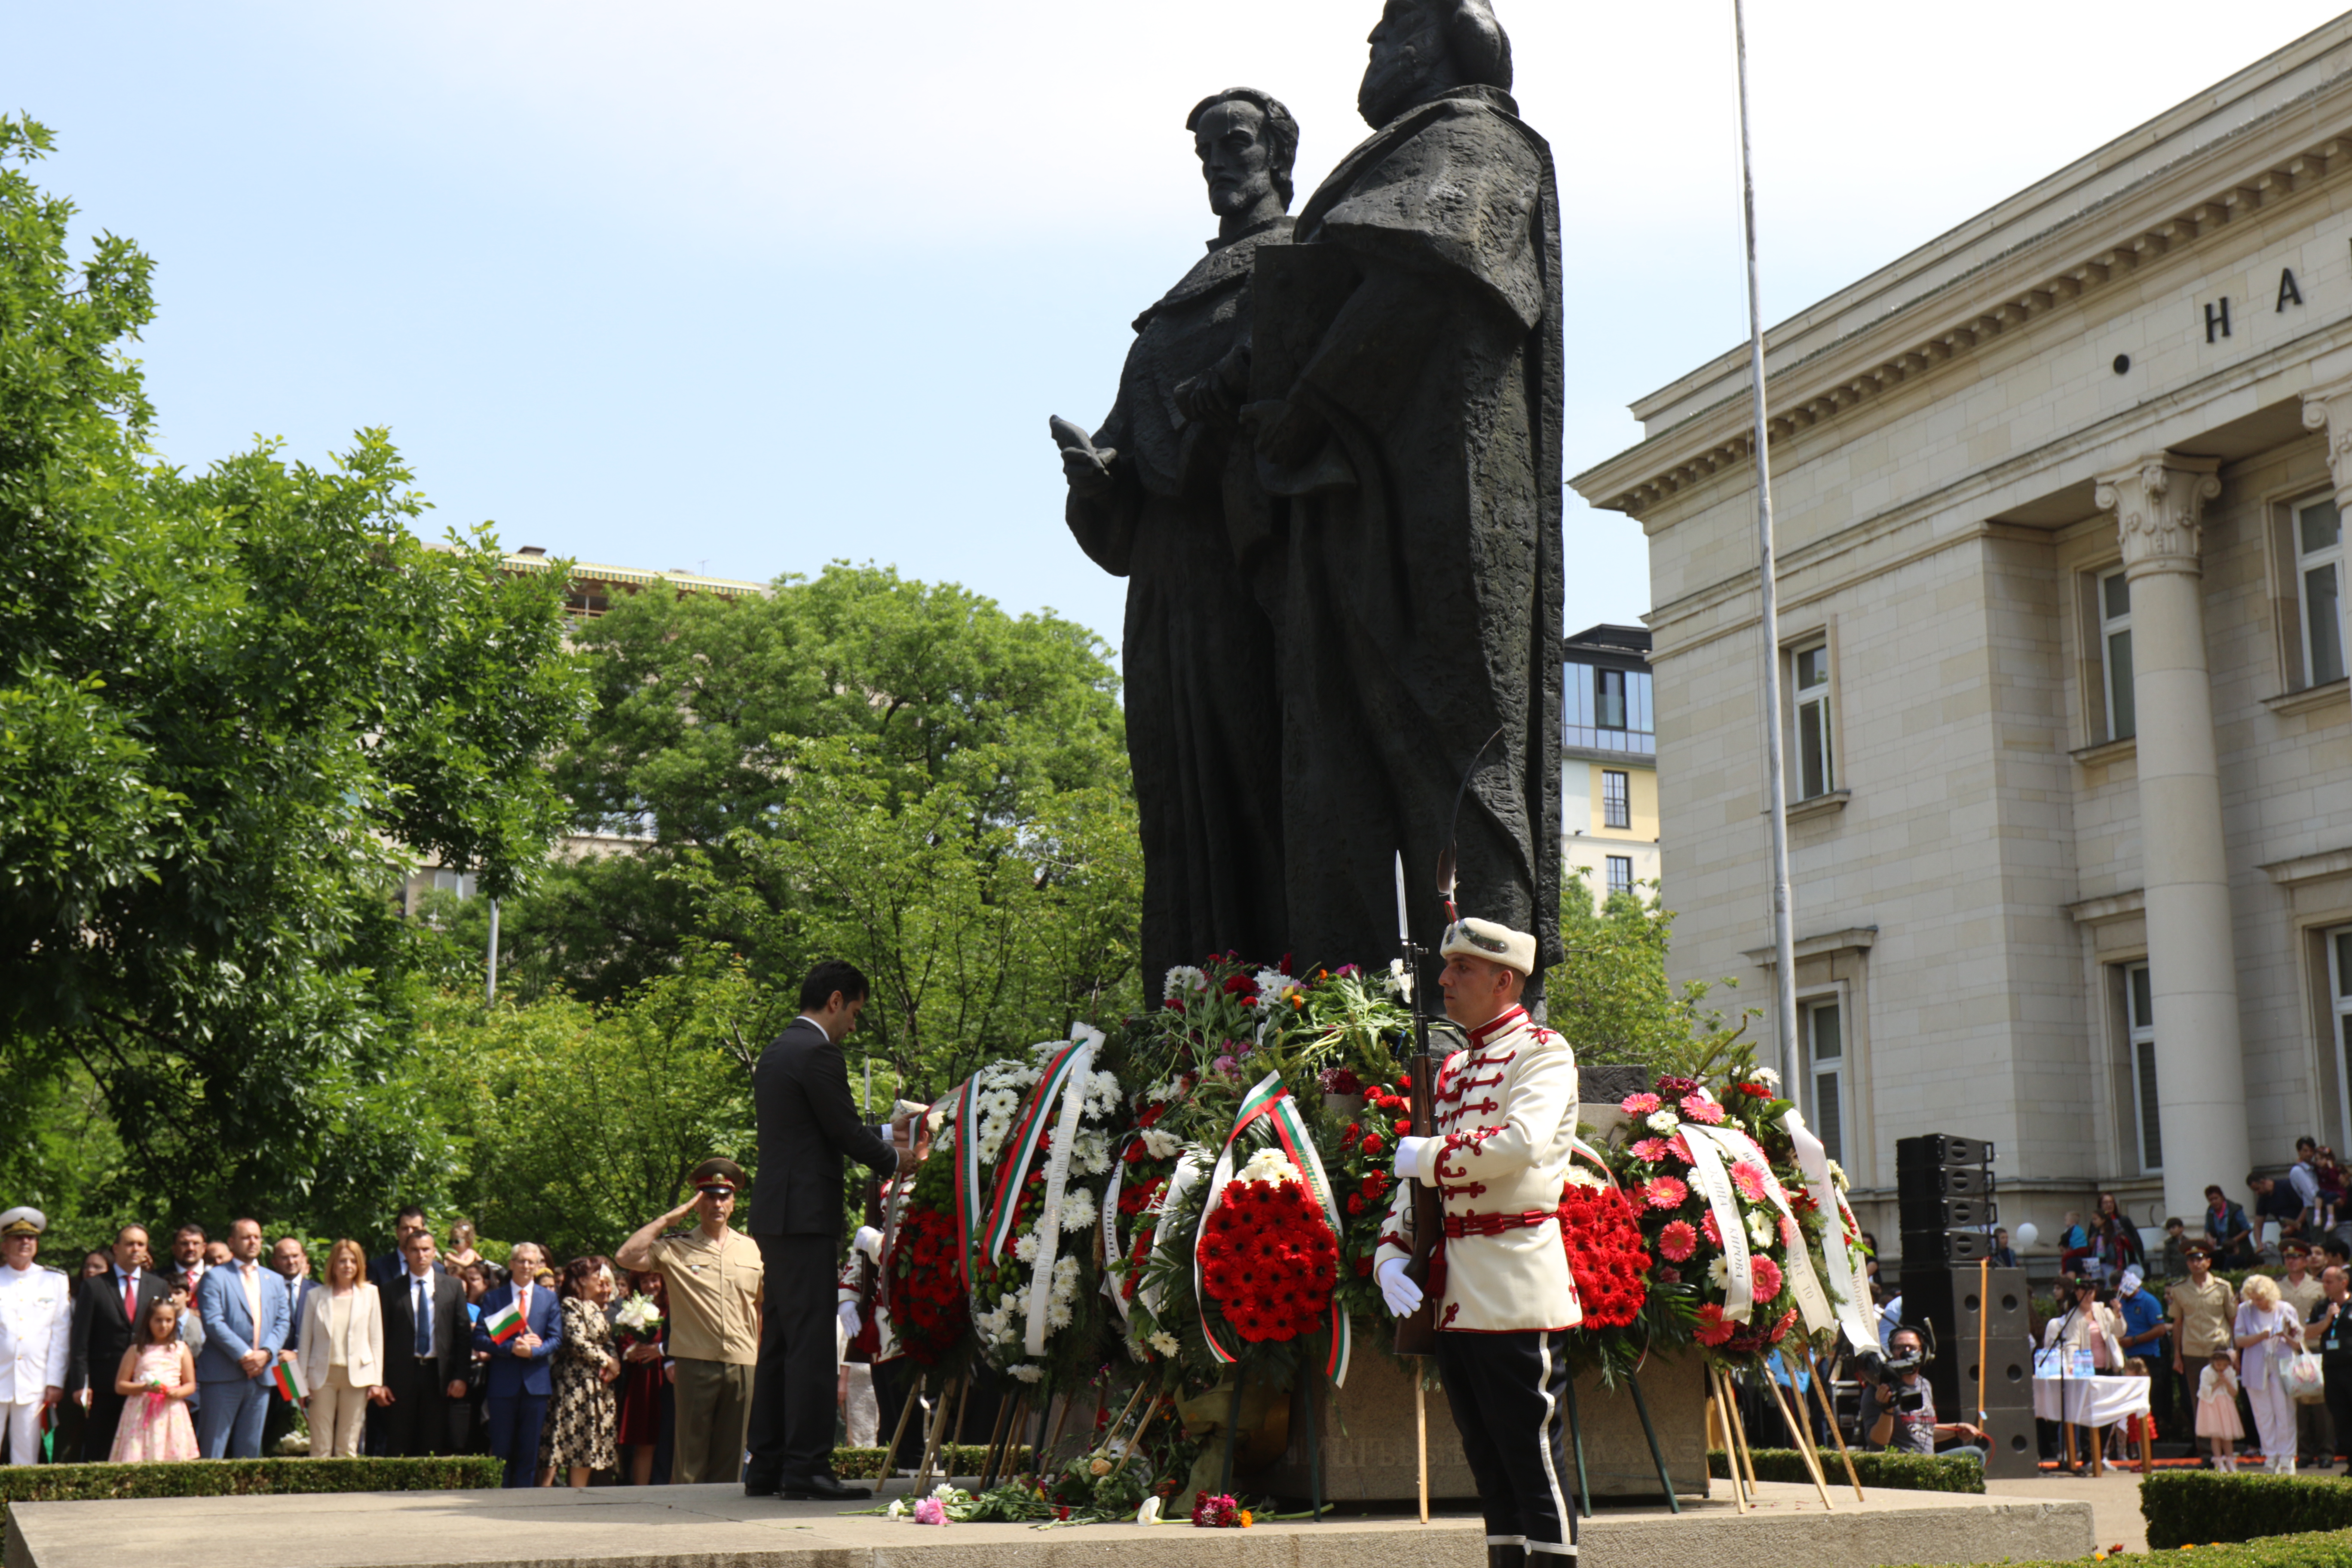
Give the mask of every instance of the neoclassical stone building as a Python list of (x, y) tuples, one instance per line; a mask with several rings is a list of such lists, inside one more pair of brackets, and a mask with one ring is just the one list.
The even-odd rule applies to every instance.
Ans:
[(1649, 537), (1661, 813), (1678, 979), (1733, 975), (1817, 1125), (1830, 1131), (1890, 1251), (1895, 1140), (1940, 1130), (1998, 1142), (2005, 1221), (2041, 1226), (2111, 1187), (2143, 1225), (2198, 1215), (2208, 1181), (2243, 1201), (2250, 1169), (2284, 1166), (2299, 1132), (2352, 1147), (2352, 698), (2346, 680), (2344, 509), (2352, 509), (2352, 17), (2326, 26), (1780, 325), (1769, 337), (1771, 456), (1781, 558), (1781, 631), (1802, 1038), (1772, 1041), (1758, 599), (1746, 352), (1728, 353), (1634, 405), (1646, 439), (1573, 481), (1588, 500), (1637, 517)]

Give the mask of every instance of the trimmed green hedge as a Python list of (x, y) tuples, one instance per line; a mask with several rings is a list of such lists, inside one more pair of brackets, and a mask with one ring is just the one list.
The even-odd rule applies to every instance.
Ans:
[(131, 1464), (72, 1464), (0, 1467), (0, 1525), (5, 1523), (6, 1507), (16, 1503), (208, 1496), (497, 1489), (503, 1479), (503, 1462), (488, 1455), (413, 1458), (259, 1458)]
[[(1910, 1453), (1854, 1451), (1852, 1456), (1857, 1478), (1864, 1488), (1979, 1494), (1985, 1493), (1983, 1467), (1966, 1458), (1932, 1458)], [(1753, 1469), (1759, 1480), (1810, 1485), (1812, 1478), (1798, 1450), (1760, 1448), (1752, 1450)], [(1832, 1447), (1821, 1455), (1825, 1473), (1832, 1487), (1847, 1484), (1843, 1462)], [(1709, 1450), (1709, 1474), (1719, 1479), (1729, 1479), (1727, 1456), (1723, 1450)]]
[[(2352, 1561), (2352, 1531), (2271, 1537), (2246, 1542), (2212, 1545), (2199, 1543), (2187, 1556), (2168, 1556), (2163, 1561), (2188, 1568), (2339, 1568)], [(2083, 1568), (2088, 1559), (2079, 1558), (2062, 1561), (2011, 1562), (1979, 1564), (1975, 1568)], [(2118, 1565), (2153, 1563), (2155, 1557), (2129, 1553), (2108, 1560)]]
[(2282, 1476), (2191, 1470), (2156, 1473), (2141, 1482), (2141, 1507), (2151, 1549), (2169, 1549), (2179, 1545), (2252, 1541), (2297, 1532), (2352, 1530), (2352, 1484), (2326, 1476)]
[[(875, 1479), (879, 1478), (883, 1450), (879, 1446), (868, 1447), (838, 1447), (832, 1454), (835, 1475), (844, 1479)], [(943, 1446), (942, 1456), (934, 1459), (934, 1469), (944, 1479), (945, 1475), (978, 1476), (989, 1450), (985, 1445), (955, 1444)], [(1025, 1445), (1013, 1449), (1010, 1465), (1014, 1469), (1026, 1468), (1029, 1450)], [(916, 1461), (919, 1461), (919, 1449), (916, 1449)], [(913, 1462), (904, 1468), (914, 1468)]]

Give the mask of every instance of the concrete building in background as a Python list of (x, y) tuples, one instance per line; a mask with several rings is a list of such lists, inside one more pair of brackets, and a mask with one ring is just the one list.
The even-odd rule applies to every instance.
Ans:
[(1582, 870), (1596, 903), (1609, 893), (1640, 889), (1654, 900), (1661, 873), (1658, 794), (1652, 678), (1647, 658), (1652, 635), (1646, 627), (1601, 624), (1565, 638), (1562, 737), (1562, 840), (1566, 868), (1571, 877)]
[[(1940, 1131), (1995, 1140), (2006, 1226), (2030, 1218), (2052, 1239), (2060, 1213), (2111, 1187), (2143, 1225), (2199, 1215), (2209, 1181), (2243, 1200), (2249, 1170), (2283, 1168), (2298, 1133), (2352, 1149), (2352, 689), (2346, 681), (2344, 507), (2352, 506), (2352, 16), (2329, 25), (1781, 324), (1769, 346), (1784, 687), (1801, 1037), (1766, 1041), (1892, 1251), (1895, 1140)], [(1585, 498), (1640, 519), (1650, 542), (1661, 792), (1677, 979), (1738, 975), (1748, 998), (1769, 994), (1770, 964), (1749, 400), (1743, 348), (1637, 403), (1646, 439), (1574, 481)]]

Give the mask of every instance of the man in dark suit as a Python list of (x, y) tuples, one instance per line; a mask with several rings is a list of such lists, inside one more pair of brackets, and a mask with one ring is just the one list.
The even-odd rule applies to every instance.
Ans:
[[(289, 1323), (287, 1340), (278, 1355), (282, 1361), (299, 1360), (301, 1329), (309, 1298), (319, 1287), (310, 1278), (307, 1250), (299, 1237), (289, 1235), (278, 1238), (269, 1252), (269, 1268), (288, 1280)], [(284, 1399), (272, 1398), (264, 1423), (262, 1450), (265, 1455), (276, 1454), (279, 1440), (294, 1427), (297, 1406)]]
[(121, 1357), (141, 1337), (141, 1325), (152, 1305), (171, 1299), (170, 1282), (148, 1268), (148, 1237), (143, 1227), (131, 1224), (120, 1230), (111, 1249), (114, 1265), (104, 1277), (84, 1280), (70, 1328), (68, 1378), (88, 1413), (83, 1427), (80, 1458), (87, 1463), (108, 1462), (126, 1397), (115, 1392), (115, 1379)]
[(835, 1286), (844, 1222), (844, 1158), (854, 1158), (885, 1176), (913, 1166), (912, 1154), (895, 1148), (885, 1129), (862, 1124), (852, 1099), (840, 1042), (853, 1030), (870, 989), (863, 973), (845, 962), (829, 959), (814, 967), (800, 990), (801, 1015), (763, 1053), (753, 1076), (760, 1152), (748, 1229), (761, 1250), (765, 1276), (762, 1332), (754, 1380), (745, 1483), (746, 1495), (827, 1500), (864, 1498), (867, 1489), (843, 1486), (831, 1473), (835, 1374)]
[[(560, 1304), (555, 1289), (535, 1283), (535, 1277), (545, 1265), (543, 1251), (533, 1242), (516, 1243), (509, 1256), (510, 1282), (488, 1291), (480, 1303), (482, 1318), (473, 1331), (472, 1348), (488, 1353), (484, 1406), (489, 1452), (505, 1461), (505, 1488), (533, 1486), (547, 1403), (551, 1391), (551, 1363), (562, 1339)], [(488, 1325), (511, 1302), (520, 1307), (522, 1331), (502, 1343), (493, 1339)]]
[[(414, 1205), (406, 1205), (396, 1211), (394, 1247), (370, 1262), (368, 1279), (382, 1289), (398, 1280), (406, 1270), (405, 1244), (411, 1234), (430, 1229), (424, 1210)], [(447, 1272), (436, 1258), (436, 1272)]]
[(446, 1401), (464, 1399), (472, 1345), (463, 1289), (457, 1280), (436, 1268), (436, 1244), (428, 1230), (418, 1228), (404, 1237), (403, 1273), (378, 1287), (382, 1317), (384, 1378), (380, 1421), (383, 1457), (418, 1457), (443, 1452), (448, 1433)]

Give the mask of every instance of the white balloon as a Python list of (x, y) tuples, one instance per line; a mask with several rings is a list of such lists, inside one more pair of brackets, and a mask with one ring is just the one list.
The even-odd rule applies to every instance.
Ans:
[(2013, 1234), (2013, 1240), (2018, 1247), (2031, 1247), (2038, 1238), (2039, 1234), (2038, 1229), (2031, 1221), (2021, 1223)]

